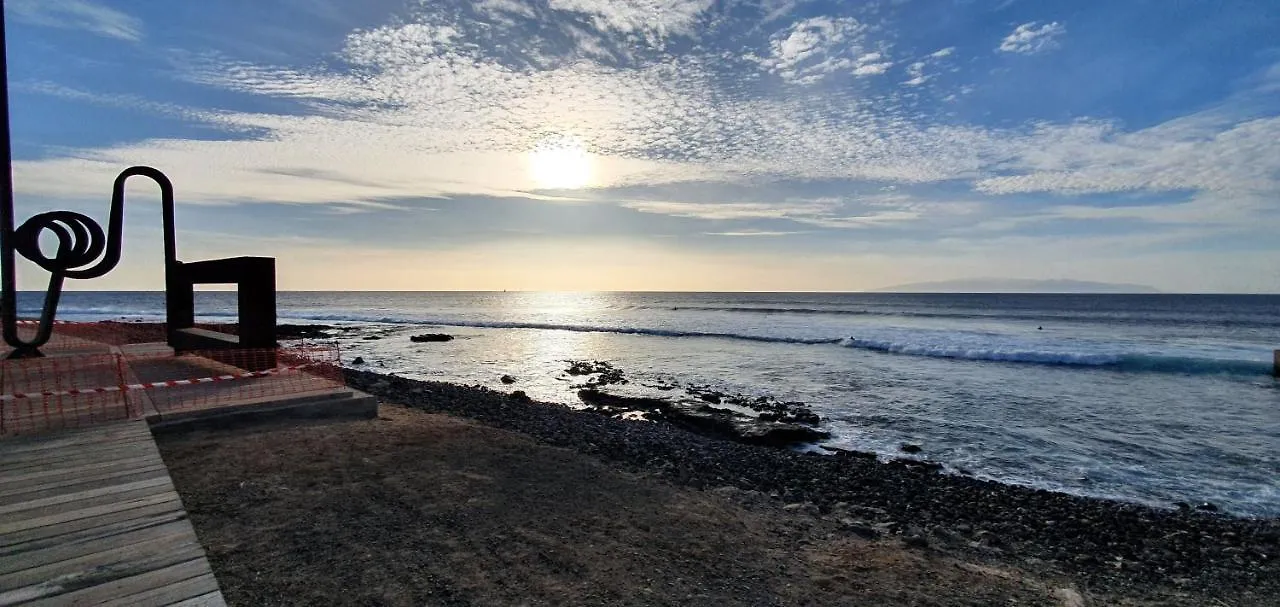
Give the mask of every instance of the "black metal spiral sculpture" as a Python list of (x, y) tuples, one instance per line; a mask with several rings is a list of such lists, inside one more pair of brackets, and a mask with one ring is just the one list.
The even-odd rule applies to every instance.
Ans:
[[(0, 202), (0, 258), (3, 262), (3, 337), (14, 350), (9, 357), (39, 356), (39, 350), (50, 338), (64, 280), (98, 278), (110, 272), (119, 263), (123, 236), (123, 219), (126, 181), (133, 176), (147, 176), (159, 185), (162, 198), (166, 268), (176, 261), (173, 188), (169, 179), (160, 171), (152, 167), (136, 166), (122, 171), (115, 179), (106, 233), (95, 220), (82, 214), (69, 211), (51, 211), (33, 216), (16, 229), (12, 229), (13, 205), (11, 196)], [(16, 279), (13, 264), (15, 251), (51, 273), (38, 327), (33, 339), (25, 340), (18, 335), (15, 286)], [(46, 255), (39, 245), (39, 239), (43, 230), (49, 230), (57, 239), (57, 250), (52, 256)]]

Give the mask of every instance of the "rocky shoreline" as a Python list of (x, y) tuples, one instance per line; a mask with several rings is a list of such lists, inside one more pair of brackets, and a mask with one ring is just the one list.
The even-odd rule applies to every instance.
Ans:
[(779, 500), (790, 508), (837, 520), (851, 535), (900, 537), (906, 545), (928, 551), (953, 552), (1051, 574), (1067, 574), (1098, 590), (1122, 592), (1142, 588), (1203, 593), (1265, 604), (1280, 597), (1280, 519), (1244, 519), (1191, 509), (1163, 510), (1128, 503), (1088, 498), (940, 473), (937, 466), (910, 460), (879, 462), (873, 454), (845, 451), (819, 455), (731, 440), (658, 415), (644, 417), (652, 422), (621, 418), (614, 407), (594, 407), (580, 411), (482, 387), (414, 380), (357, 370), (347, 370), (349, 384), (386, 400), (434, 412), (453, 414), (531, 436), (541, 442), (596, 456), (631, 470), (659, 475), (679, 485)]

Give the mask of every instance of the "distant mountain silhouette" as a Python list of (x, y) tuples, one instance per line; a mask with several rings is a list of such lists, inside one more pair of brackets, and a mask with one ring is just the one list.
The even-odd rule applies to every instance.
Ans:
[(1146, 285), (1098, 282), (1062, 279), (1046, 280), (1023, 279), (974, 278), (940, 281), (911, 283), (882, 288), (872, 290), (879, 292), (940, 293), (1161, 293), (1158, 289)]

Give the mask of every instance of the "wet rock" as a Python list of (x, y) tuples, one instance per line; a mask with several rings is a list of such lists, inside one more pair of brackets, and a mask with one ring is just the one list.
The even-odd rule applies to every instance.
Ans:
[(429, 333), (425, 334), (415, 335), (410, 337), (410, 341), (415, 343), (430, 342), (446, 342), (455, 339), (452, 335), (440, 333)]
[(916, 444), (902, 443), (899, 447), (901, 451), (905, 453), (912, 454), (918, 453), (922, 451), (922, 447)]
[(327, 325), (309, 325), (287, 324), (277, 324), (277, 338), (283, 340), (306, 339), (315, 339), (327, 337), (327, 332), (334, 328)]
[(744, 424), (735, 424), (737, 437), (742, 442), (777, 447), (785, 447), (797, 444), (812, 443), (830, 438), (830, 434), (804, 425), (775, 422), (756, 422)]
[(356, 356), (351, 362), (352, 365), (361, 365), (365, 364), (365, 360), (360, 356)]
[(895, 459), (889, 461), (886, 465), (894, 466), (913, 471), (931, 473), (936, 473), (943, 470), (943, 464), (931, 461), (922, 461), (906, 459)]
[(650, 412), (651, 416), (699, 433), (726, 437), (739, 442), (777, 447), (785, 447), (797, 444), (815, 442), (829, 438), (829, 433), (799, 424), (763, 421), (726, 409), (713, 407), (702, 403), (614, 395), (592, 388), (586, 388), (578, 392), (579, 398), (585, 403), (610, 412), (635, 411)]
[(367, 335), (369, 336), (365, 336), (361, 339), (366, 340), (378, 340), (382, 339), (382, 337), (378, 335)]
[(616, 368), (606, 361), (570, 361), (570, 366), (566, 370), (567, 375), (576, 376), (595, 375), (584, 384), (577, 386), (583, 388), (592, 388), (618, 384), (629, 384), (621, 369)]
[(507, 374), (501, 375), (500, 381), (504, 384), (511, 384), (516, 382), (516, 379), (512, 376)]
[(1196, 510), (1206, 512), (1219, 512), (1219, 507), (1212, 503), (1208, 502), (1203, 503), (1199, 504), (1195, 507)]
[(706, 402), (714, 404), (720, 404), (722, 401), (720, 394), (710, 393), (700, 394), (699, 397), (700, 399)]
[(516, 390), (510, 393), (509, 398), (516, 401), (526, 403), (532, 402), (532, 400), (524, 391), (520, 390)]

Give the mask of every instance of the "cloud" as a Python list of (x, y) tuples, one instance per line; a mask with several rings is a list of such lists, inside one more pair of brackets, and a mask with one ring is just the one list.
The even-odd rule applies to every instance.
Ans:
[[(419, 208), (414, 199), (476, 195), (544, 200), (550, 203), (591, 200), (678, 218), (732, 221), (784, 220), (805, 226), (839, 229), (892, 225), (970, 225), (992, 219), (954, 200), (792, 197), (726, 202), (686, 201), (671, 191), (650, 201), (615, 195), (617, 187), (656, 188), (691, 182), (746, 185), (810, 182), (885, 185), (939, 184), (998, 199), (1047, 194), (1063, 198), (1036, 219), (1016, 220), (1012, 227), (1062, 219), (1189, 220), (1221, 212), (1231, 199), (1254, 201), (1226, 217), (1235, 224), (1257, 218), (1280, 189), (1280, 117), (1252, 117), (1218, 107), (1136, 131), (1102, 120), (996, 126), (933, 119), (894, 90), (842, 87), (785, 87), (786, 95), (762, 91), (742, 76), (764, 68), (800, 85), (835, 74), (882, 73), (890, 64), (882, 47), (871, 50), (867, 37), (875, 30), (849, 17), (801, 19), (769, 38), (770, 57), (744, 59), (725, 48), (647, 58), (620, 66), (595, 61), (572, 50), (546, 66), (529, 65), (495, 53), (484, 37), (492, 28), (434, 12), (417, 20), (350, 32), (335, 55), (287, 65), (262, 64), (206, 52), (176, 54), (173, 65), (187, 82), (250, 95), (271, 111), (207, 109), (96, 94), (51, 83), (27, 84), (28, 92), (155, 112), (227, 131), (224, 140), (154, 138), (111, 146), (65, 149), (14, 163), (17, 191), (26, 196), (99, 199), (121, 167), (156, 162), (175, 179), (183, 203), (267, 202), (329, 205), (338, 212), (392, 205)], [(530, 173), (529, 153), (547, 140), (575, 140), (591, 159), (590, 187), (599, 191), (545, 191)], [(1188, 191), (1195, 204), (1157, 206), (1141, 211), (1102, 211), (1071, 201), (1072, 196), (1130, 192)], [(910, 85), (922, 85), (954, 58), (953, 46), (922, 55), (904, 67)], [(489, 7), (525, 19), (503, 4)]]
[(747, 55), (747, 59), (755, 62), (789, 82), (800, 84), (811, 84), (835, 73), (844, 72), (859, 76), (882, 74), (891, 66), (891, 62), (885, 60), (883, 50), (869, 50), (865, 38), (870, 27), (848, 16), (836, 18), (823, 16), (811, 18), (796, 22), (771, 37), (768, 57)]
[(1024, 54), (1032, 54), (1053, 49), (1059, 46), (1058, 40), (1065, 32), (1065, 27), (1057, 21), (1041, 25), (1037, 22), (1028, 22), (1018, 26), (1006, 37), (1002, 41), (997, 50), (1004, 52), (1010, 52)]
[[(964, 204), (946, 210), (947, 203), (918, 202), (905, 195), (876, 195), (878, 196), (847, 197), (792, 198), (776, 202), (723, 202), (719, 203), (643, 200), (624, 201), (620, 206), (646, 213), (719, 221), (764, 219), (785, 220), (804, 225), (836, 229), (851, 229), (919, 220), (929, 214), (947, 215), (969, 210)], [(755, 230), (718, 232), (717, 235), (777, 235), (795, 233)]]
[(589, 15), (591, 23), (600, 31), (614, 31), (626, 34), (637, 34), (652, 44), (659, 44), (663, 39), (673, 36), (691, 36), (702, 13), (711, 6), (714, 0), (549, 0), (548, 4), (552, 9)]
[(1043, 192), (1078, 194), (1136, 191), (1201, 191), (1240, 195), (1280, 192), (1280, 117), (1261, 118), (1236, 122), (1216, 111), (1207, 111), (1130, 133), (1121, 132), (1112, 122), (1083, 121), (1068, 127), (1040, 127), (1024, 140), (1011, 146), (1012, 156), (1003, 166), (1014, 174), (985, 177), (974, 182), (979, 191), (996, 194)]
[(927, 81), (930, 77), (924, 75), (925, 62), (921, 61), (910, 64), (907, 69), (908, 74), (912, 78), (902, 83), (909, 86), (917, 86)]
[(794, 235), (804, 234), (809, 233), (804, 231), (775, 231), (753, 230), (744, 230), (742, 231), (710, 232), (704, 232), (703, 235), (715, 236), (738, 237), (772, 237)]
[(11, 0), (5, 4), (5, 10), (11, 13), (17, 20), (35, 25), (58, 28), (84, 30), (103, 36), (133, 42), (141, 40), (143, 33), (143, 21), (118, 10), (102, 6), (88, 0)]

